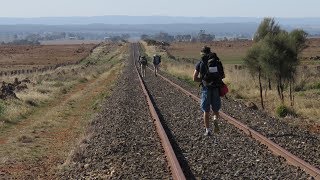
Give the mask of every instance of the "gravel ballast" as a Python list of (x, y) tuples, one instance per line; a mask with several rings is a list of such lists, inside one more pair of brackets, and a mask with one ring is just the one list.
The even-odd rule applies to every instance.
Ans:
[(223, 121), (219, 120), (221, 132), (212, 136), (207, 137), (203, 135), (204, 131), (202, 119), (202, 114), (199, 103), (193, 100), (160, 78), (155, 76), (149, 69), (147, 75), (144, 79), (148, 90), (153, 97), (154, 101), (165, 127), (167, 126), (170, 130), (169, 135), (173, 144), (179, 160), (187, 177), (191, 179), (212, 179), (216, 178), (221, 179), (237, 179), (241, 178), (248, 179), (306, 179), (310, 177), (299, 169), (293, 166), (288, 165), (283, 158), (275, 156), (263, 145), (252, 139), (239, 130)]
[(71, 160), (61, 174), (60, 178), (85, 179), (170, 179), (170, 175), (162, 148), (157, 135), (142, 91), (138, 80), (138, 76), (133, 67), (131, 59), (124, 70), (115, 87), (113, 92), (103, 105), (103, 111), (98, 115), (94, 119), (89, 126), (88, 137), (82, 141), (71, 157)]
[[(248, 108), (246, 106), (243, 102), (229, 98), (222, 98), (222, 111), (235, 118), (239, 121), (245, 124), (256, 131), (267, 137), (271, 140), (292, 153), (320, 170), (320, 134), (310, 132), (304, 128), (300, 128), (280, 119), (271, 116), (264, 112), (260, 110), (256, 110)], [(198, 95), (199, 89), (192, 86), (169, 75), (165, 73), (161, 73), (166, 77), (195, 95)], [(299, 121), (299, 119), (295, 119), (294, 121)]]

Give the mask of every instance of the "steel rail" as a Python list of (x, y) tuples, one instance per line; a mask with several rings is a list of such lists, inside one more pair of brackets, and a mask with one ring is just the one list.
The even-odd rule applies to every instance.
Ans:
[(136, 61), (135, 61), (137, 57), (135, 53), (136, 53), (137, 49), (135, 44), (133, 44), (132, 47), (132, 60), (134, 60), (134, 63), (136, 67), (136, 71), (139, 77), (140, 84), (145, 96), (154, 123), (156, 127), (156, 130), (161, 141), (161, 143), (163, 147), (170, 171), (171, 171), (173, 179), (178, 180), (185, 180), (186, 178), (178, 161), (170, 142), (164, 129), (161, 123), (157, 113), (154, 107), (150, 97), (147, 91), (144, 83), (138, 70), (136, 65)]
[[(229, 123), (233, 125), (244, 132), (246, 134), (255, 139), (261, 143), (265, 145), (276, 155), (277, 155), (281, 156), (287, 160), (288, 164), (290, 164), (300, 168), (307, 173), (314, 177), (315, 179), (320, 180), (320, 170), (317, 168), (311, 165), (305, 161), (294, 155), (288, 151), (272, 141), (266, 137), (259, 133), (232, 117), (221, 111), (220, 110), (220, 114), (223, 119), (224, 119)], [(156, 74), (159, 76), (170, 84), (172, 85), (190, 97), (198, 102), (200, 102), (200, 98), (191, 93), (160, 74)]]

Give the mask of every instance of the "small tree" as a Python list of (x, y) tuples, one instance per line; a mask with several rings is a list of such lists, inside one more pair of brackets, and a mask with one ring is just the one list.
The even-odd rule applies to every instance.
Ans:
[(270, 34), (265, 37), (262, 42), (263, 46), (263, 50), (261, 54), (260, 53), (261, 58), (261, 62), (264, 69), (268, 77), (270, 77), (276, 81), (279, 98), (280, 98), (283, 103), (284, 97), (283, 93), (284, 89), (284, 85), (291, 77), (292, 72), (296, 72), (295, 71), (297, 64), (297, 58), (295, 58), (295, 54), (294, 50), (290, 47), (290, 38), (288, 32), (283, 31), (275, 35)]
[(293, 100), (291, 90), (292, 83), (294, 82), (294, 77), (296, 73), (296, 68), (299, 64), (298, 57), (299, 53), (305, 48), (305, 43), (307, 34), (302, 30), (295, 30), (289, 33), (281, 29), (279, 25), (275, 23), (274, 19), (270, 18), (265, 18), (260, 24), (254, 37), (254, 41), (255, 43), (252, 49), (249, 50), (244, 60), (251, 73), (252, 72), (258, 73), (259, 80), (261, 103), (263, 107), (261, 77), (265, 77), (269, 82), (274, 81), (277, 85), (277, 89), (279, 97), (282, 103), (284, 103), (284, 90), (285, 84), (289, 83), (290, 89), (290, 97), (291, 103)]
[(278, 34), (281, 30), (279, 25), (275, 23), (275, 22), (274, 18), (264, 18), (262, 22), (260, 24), (257, 30), (254, 35), (254, 42), (257, 42), (261, 40), (267, 36), (268, 35), (274, 35)]
[(255, 75), (256, 74), (258, 75), (258, 79), (259, 83), (261, 105), (264, 110), (264, 106), (262, 92), (262, 84), (261, 79), (264, 72), (261, 66), (260, 58), (261, 50), (262, 52), (261, 45), (258, 43), (256, 43), (249, 49), (245, 58), (244, 57), (244, 62), (246, 66), (249, 70), (251, 74)]
[[(298, 57), (299, 55), (302, 51), (304, 49), (307, 47), (306, 44), (306, 39), (308, 34), (302, 30), (297, 29), (290, 32), (290, 43), (292, 47), (295, 52), (295, 57), (298, 61)], [(289, 96), (291, 104), (292, 107), (294, 104), (294, 98), (292, 94), (292, 87), (295, 81), (295, 73), (296, 69), (292, 69), (294, 70), (291, 73), (291, 77), (289, 83)]]

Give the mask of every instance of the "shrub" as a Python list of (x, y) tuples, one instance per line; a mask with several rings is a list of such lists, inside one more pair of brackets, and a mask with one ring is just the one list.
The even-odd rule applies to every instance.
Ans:
[(80, 83), (84, 83), (88, 81), (88, 79), (84, 77), (82, 78), (80, 78), (79, 81)]
[(26, 102), (25, 103), (29, 105), (35, 107), (39, 105), (33, 100), (29, 99), (24, 101)]
[(311, 86), (313, 90), (314, 89), (320, 89), (320, 82), (318, 82), (316, 83)]
[(62, 88), (61, 91), (62, 94), (67, 94), (68, 92), (67, 88)]
[(296, 114), (293, 109), (291, 109), (283, 105), (281, 105), (277, 107), (276, 110), (276, 114), (280, 117), (286, 117), (288, 115), (296, 116)]
[(280, 107), (279, 105), (276, 109), (276, 114), (280, 117), (284, 117), (288, 114), (288, 110), (286, 106), (282, 105)]

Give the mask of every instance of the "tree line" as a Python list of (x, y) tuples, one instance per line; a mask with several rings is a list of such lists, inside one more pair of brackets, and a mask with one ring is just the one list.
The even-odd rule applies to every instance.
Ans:
[(198, 34), (193, 36), (190, 34), (179, 34), (175, 36), (168, 34), (170, 33), (161, 32), (154, 35), (152, 35), (142, 34), (141, 37), (142, 40), (151, 40), (163, 42), (167, 42), (168, 43), (176, 41), (179, 42), (210, 42), (214, 40), (215, 39), (215, 35), (214, 34), (206, 33), (205, 30), (200, 30)]

